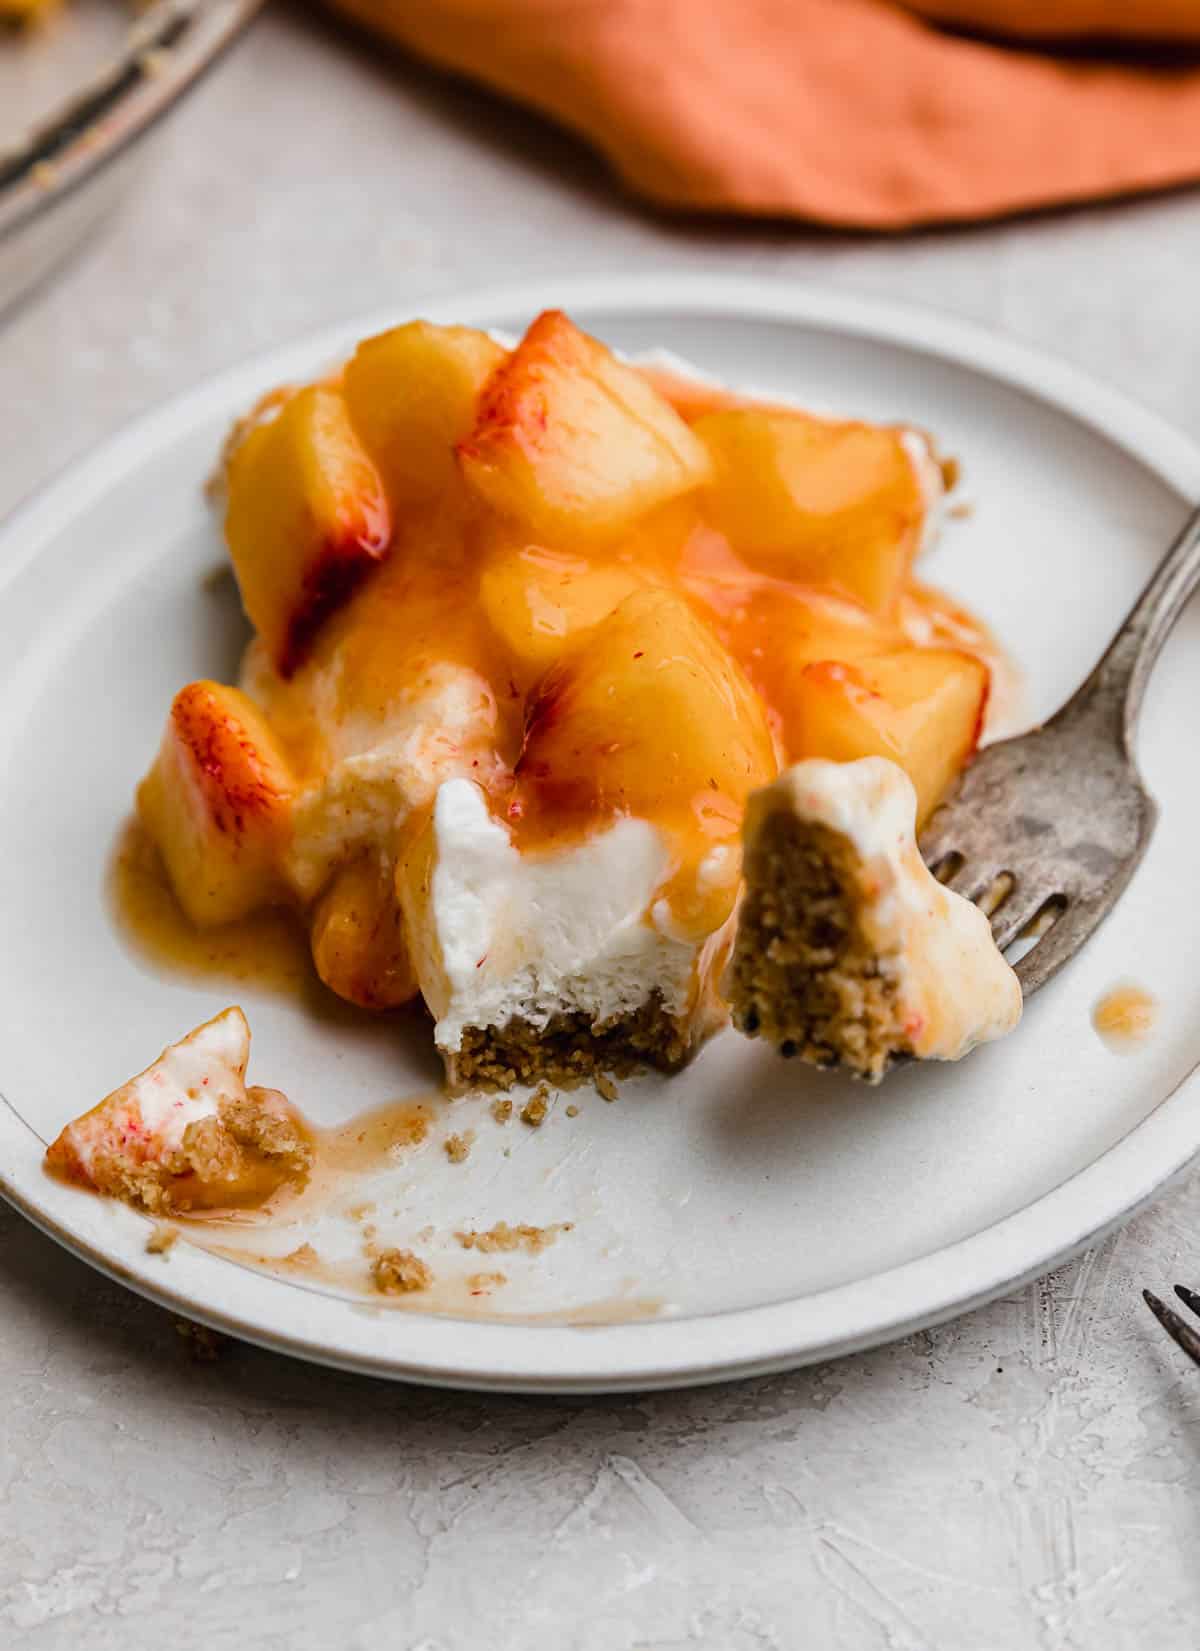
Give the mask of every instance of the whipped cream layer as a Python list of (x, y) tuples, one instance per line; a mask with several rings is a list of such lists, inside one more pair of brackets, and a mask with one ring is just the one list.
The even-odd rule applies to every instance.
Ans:
[[(441, 782), (457, 774), (493, 778), (504, 768), (496, 752), (499, 713), (491, 686), (475, 669), (449, 661), (435, 661), (378, 711), (344, 706), (340, 680), (345, 661), (340, 651), (324, 667), (313, 671), (307, 683), (310, 713), (324, 743), (327, 761), (319, 775), (302, 788), (296, 799), (285, 873), (289, 885), (303, 901), (315, 897), (339, 863), (368, 847), (391, 853), (398, 830), (413, 810), (430, 804)], [(242, 690), (269, 712), (289, 690), (277, 678), (264, 649), (255, 641), (246, 652), (241, 678)]]
[(795, 765), (749, 801), (748, 832), (770, 812), (781, 808), (836, 832), (851, 844), (859, 864), (860, 922), (865, 940), (878, 955), (881, 970), (894, 982), (910, 1051), (919, 1058), (957, 1060), (976, 1045), (1002, 1037), (1018, 1024), (1023, 997), (1016, 975), (996, 947), (987, 918), (978, 907), (936, 881), (920, 856), (915, 834), (916, 798), (912, 784), (900, 768), (883, 758), (871, 757), (848, 763), (811, 760)]
[(440, 786), (427, 830), (399, 868), (398, 885), (422, 994), (436, 1020), (435, 1041), (447, 1053), (458, 1051), (467, 1027), (503, 1027), (517, 1018), (543, 1030), (555, 1015), (580, 1012), (599, 1025), (636, 1012), (656, 993), (670, 1016), (684, 1016), (696, 1004), (721, 935), (690, 938), (676, 931), (656, 894), (670, 874), (671, 856), (664, 835), (647, 821), (625, 817), (577, 844), (548, 853), (519, 853), (505, 825), (491, 816), (481, 788), (457, 778)]

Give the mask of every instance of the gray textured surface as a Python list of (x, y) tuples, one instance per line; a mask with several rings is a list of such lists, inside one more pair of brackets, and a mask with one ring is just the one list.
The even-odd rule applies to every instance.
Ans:
[[(1183, 1364), (1136, 1298), (1138, 1285), (1200, 1280), (1200, 1179), (1194, 1177), (1083, 1262), (952, 1326), (830, 1367), (708, 1392), (591, 1402), (496, 1400), (387, 1388), (234, 1347), (215, 1365), (194, 1365), (166, 1316), (93, 1276), (5, 1210), (0, 1217), (0, 1643), (42, 1651), (136, 1651), (166, 1642), (184, 1651), (696, 1651), (1028, 1651), (1190, 1651), (1200, 1640), (1200, 1374)], [(1200, 200), (1193, 196), (889, 244), (786, 230), (665, 225), (621, 202), (589, 159), (545, 128), (296, 18), (270, 16), (172, 125), (139, 194), (79, 265), (0, 329), (0, 508), (128, 418), (211, 370), (322, 323), (427, 292), (525, 275), (671, 264), (763, 272), (921, 301), (1051, 347), (1197, 430), (1196, 270), (1200, 265)]]

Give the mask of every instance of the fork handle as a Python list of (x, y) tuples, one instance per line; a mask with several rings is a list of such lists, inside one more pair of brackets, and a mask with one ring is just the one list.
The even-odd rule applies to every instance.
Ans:
[(1102, 722), (1109, 733), (1115, 730), (1126, 755), (1132, 758), (1137, 721), (1150, 673), (1166, 640), (1200, 578), (1200, 507), (1193, 511), (1094, 670), (1053, 719), (1053, 723), (1095, 719)]

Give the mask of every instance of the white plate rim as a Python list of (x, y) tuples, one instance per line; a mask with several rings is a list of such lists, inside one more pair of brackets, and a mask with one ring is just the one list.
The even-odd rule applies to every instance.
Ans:
[[(144, 1253), (145, 1223), (119, 1207), (84, 1199), (41, 1175), (39, 1140), (7, 1099), (0, 1109), (0, 1194), (49, 1235), (92, 1266), (175, 1312), (270, 1349), (364, 1373), (419, 1383), (489, 1390), (576, 1393), (693, 1385), (785, 1369), (877, 1345), (979, 1306), (1078, 1252), (1137, 1211), (1200, 1153), (1193, 1071), (1128, 1134), (1087, 1166), (1016, 1213), (937, 1251), (867, 1278), (793, 1300), (696, 1317), (583, 1327), (496, 1323), (404, 1313), (404, 1350), (379, 1350), (381, 1317), (303, 1284), (238, 1268), (238, 1309), (227, 1306), (230, 1262), (176, 1246), (170, 1267)], [(754, 277), (666, 270), (652, 273), (560, 278), (419, 299), (327, 328), (224, 371), (141, 417), (60, 473), (0, 525), (0, 597), (50, 535), (87, 507), (88, 502), (207, 418), (270, 384), (307, 372), (362, 336), (417, 311), (432, 320), (485, 323), (554, 306), (621, 314), (672, 310), (821, 327), (924, 352), (986, 375), (1061, 411), (1127, 450), (1185, 500), (1200, 495), (1200, 446), (1163, 419), (1070, 365), (966, 322), (888, 301)]]

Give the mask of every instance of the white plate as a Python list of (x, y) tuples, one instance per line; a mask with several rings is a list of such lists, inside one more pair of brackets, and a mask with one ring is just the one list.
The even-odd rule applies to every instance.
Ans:
[[(41, 1150), (62, 1124), (226, 1001), (243, 1000), (254, 1028), (253, 1078), (285, 1089), (315, 1119), (328, 1123), (430, 1084), (430, 1060), (420, 1026), (316, 1014), (285, 998), (156, 975), (123, 946), (101, 900), (107, 858), (176, 687), (193, 676), (230, 674), (242, 634), (231, 601), (206, 578), (222, 554), (199, 490), (229, 420), (267, 385), (309, 374), (396, 315), (365, 318), (219, 378), (134, 426), (49, 488), (0, 531), (0, 764), (0, 994), (5, 1020), (0, 1067), (0, 1189), (38, 1224), (99, 1269), (192, 1318), (300, 1356), (413, 1381), (537, 1391), (593, 1391), (701, 1382), (785, 1367), (878, 1343), (976, 1305), (1082, 1247), (1147, 1199), (1200, 1148), (1200, 1097), (1190, 1076), (1200, 1056), (1200, 926), (1194, 921), (1195, 707), (1200, 701), (1199, 615), (1187, 614), (1156, 672), (1145, 713), (1140, 756), (1163, 813), (1151, 851), (1119, 909), (1082, 956), (1031, 1004), (1019, 1033), (958, 1067), (900, 1072), (876, 1093), (803, 1072), (730, 1035), (715, 1041), (684, 1076), (625, 1085), (616, 1106), (582, 1095), (574, 1119), (559, 1105), (541, 1131), (495, 1125), (474, 1099), (446, 1106), (446, 1121), (376, 1189), (382, 1241), (436, 1227), (424, 1248), (442, 1280), (433, 1311), (396, 1311), (178, 1244), (166, 1259), (146, 1254), (143, 1219), (43, 1177)], [(515, 328), (552, 303), (626, 350), (664, 345), (720, 375), (861, 414), (928, 424), (963, 458), (978, 512), (952, 527), (926, 572), (991, 618), (1028, 672), (1028, 717), (1050, 712), (1093, 660), (1200, 489), (1200, 450), (1144, 412), (1059, 365), (957, 324), (879, 304), (734, 279), (658, 276), (572, 282), (426, 304), (430, 318)], [(1157, 1033), (1136, 1056), (1115, 1058), (1090, 1030), (1090, 1007), (1107, 986), (1133, 975), (1162, 1001)], [(576, 1224), (538, 1258), (467, 1256), (452, 1230), (501, 1220)], [(451, 1276), (501, 1266), (512, 1282), (489, 1298), (471, 1298)], [(330, 1256), (359, 1242), (348, 1219), (323, 1216), (313, 1239)], [(447, 1127), (479, 1132), (469, 1161), (451, 1166), (438, 1144)]]

